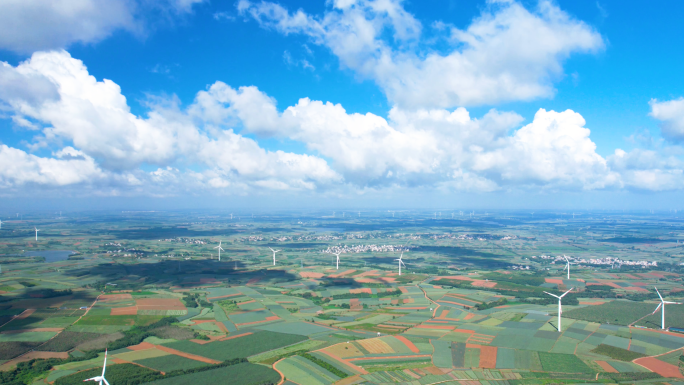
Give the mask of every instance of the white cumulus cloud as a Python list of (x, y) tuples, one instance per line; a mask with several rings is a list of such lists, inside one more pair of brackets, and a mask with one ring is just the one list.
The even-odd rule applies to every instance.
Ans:
[(656, 119), (661, 121), (661, 134), (667, 139), (674, 142), (680, 142), (684, 141), (684, 98), (680, 97), (681, 98), (668, 101), (659, 101), (654, 99), (649, 102), (651, 109), (650, 115)]
[(465, 29), (444, 26), (438, 30), (449, 43), (449, 48), (441, 52), (422, 44), (422, 25), (416, 18), (405, 10), (400, 0), (375, 0), (337, 1), (321, 16), (310, 15), (301, 10), (290, 12), (279, 4), (265, 1), (254, 3), (248, 0), (240, 0), (237, 5), (239, 13), (257, 20), (264, 27), (274, 29), (284, 34), (302, 34), (310, 37), (314, 43), (328, 47), (339, 59), (342, 65), (353, 70), (362, 77), (374, 80), (384, 91), (391, 103), (404, 108), (439, 107), (444, 108), (473, 105), (486, 105), (509, 101), (529, 100), (554, 95), (553, 83), (563, 75), (562, 62), (574, 52), (596, 52), (604, 48), (604, 43), (600, 34), (583, 22), (573, 18), (550, 1), (540, 1), (534, 10), (529, 10), (516, 1), (490, 1), (487, 8)]

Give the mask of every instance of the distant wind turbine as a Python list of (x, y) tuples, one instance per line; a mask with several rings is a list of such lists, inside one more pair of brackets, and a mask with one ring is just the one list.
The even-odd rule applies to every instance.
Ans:
[(560, 296), (554, 295), (556, 294), (549, 293), (545, 291), (543, 292), (554, 297), (558, 298), (558, 331), (561, 332), (561, 320), (562, 308), (561, 304), (562, 298), (575, 288), (570, 289)]
[(1, 219), (0, 222), (0, 228), (1, 230), (2, 223)]
[(337, 256), (336, 263), (336, 269), (339, 270), (340, 253), (332, 253)]
[(275, 250), (269, 247), (269, 248), (273, 253), (273, 264), (275, 267), (276, 263), (276, 253), (280, 251), (281, 250)]
[(104, 376), (105, 376), (106, 364), (107, 355), (107, 351), (106, 349), (105, 353), (103, 369), (101, 376), (98, 376), (84, 380), (84, 382), (87, 381), (97, 381), (99, 385), (102, 385), (103, 381), (106, 385), (110, 385)]
[(397, 262), (398, 260), (398, 265), (399, 271), (398, 275), (401, 275), (401, 269), (402, 265), (406, 266), (405, 265), (402, 260), (403, 256), (403, 252), (402, 252), (399, 259), (395, 259)]
[(664, 301), (662, 297), (657, 288), (654, 287), (659, 297), (661, 302), (657, 307), (652, 314), (655, 314), (660, 308), (661, 310), (661, 329), (665, 330), (665, 304), (683, 304), (681, 303), (666, 301)]
[(38, 231), (41, 231), (39, 230), (35, 227), (34, 226), (35, 232), (35, 238), (36, 242), (38, 240), (37, 237)]
[(572, 264), (566, 256), (564, 254), (564, 257), (566, 261), (566, 268), (565, 266), (564, 270), (567, 269), (567, 279), (570, 279), (570, 265)]
[(218, 261), (222, 260), (221, 259), (220, 253), (221, 251), (225, 251), (221, 246), (222, 242), (221, 240), (219, 244), (216, 248), (215, 246), (214, 249), (218, 249)]

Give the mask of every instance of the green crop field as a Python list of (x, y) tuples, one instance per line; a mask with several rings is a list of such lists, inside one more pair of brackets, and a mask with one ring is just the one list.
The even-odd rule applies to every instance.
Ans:
[(623, 361), (631, 361), (637, 358), (643, 357), (646, 355), (609, 345), (601, 344), (590, 352), (599, 354), (615, 359)]
[(140, 359), (135, 360), (134, 362), (141, 365), (164, 372), (170, 372), (176, 370), (186, 370), (208, 365), (206, 363), (174, 355), (164, 355), (164, 356)]
[(94, 333), (83, 333), (67, 331), (63, 331), (54, 338), (38, 348), (38, 350), (44, 351), (65, 352), (71, 350), (77, 346), (99, 338), (102, 335)]
[(247, 357), (270, 350), (275, 349), (302, 341), (308, 339), (303, 336), (266, 331), (262, 331), (250, 335), (225, 341), (217, 341), (201, 345), (187, 341), (181, 341), (165, 344), (165, 346), (185, 352), (198, 355), (205, 357), (222, 361), (236, 358)]
[(618, 325), (627, 325), (654, 311), (656, 305), (627, 301), (612, 301), (601, 305), (589, 306), (583, 308), (575, 309), (563, 312), (563, 317), (600, 323), (608, 323)]
[(281, 378), (277, 372), (270, 368), (261, 365), (246, 363), (241, 364), (175, 377), (160, 380), (150, 383), (154, 385), (173, 385), (204, 384), (220, 384), (222, 383), (234, 385), (250, 385), (275, 384), (279, 382)]
[(576, 355), (566, 354), (559, 354), (555, 353), (539, 352), (539, 357), (543, 370), (551, 372), (574, 373), (589, 373), (593, 371), (582, 361)]

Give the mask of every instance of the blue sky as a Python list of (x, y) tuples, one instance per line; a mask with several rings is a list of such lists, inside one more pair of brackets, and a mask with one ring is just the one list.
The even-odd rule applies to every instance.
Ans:
[(50, 197), (54, 205), (86, 198), (97, 206), (181, 202), (189, 199), (257, 205), (283, 201), (291, 205), (413, 205), (425, 196), (437, 205), (502, 206), (502, 198), (521, 206), (584, 207), (592, 200), (617, 207), (674, 206), (684, 185), (681, 142), (684, 138), (684, 75), (677, 65), (684, 61), (678, 17), (684, 10), (681, 2), (642, 3), (619, 1), (408, 1), (390, 0), (278, 1), (112, 0), (44, 3), (40, 1), (7, 2), (0, 24), (0, 131), (0, 163), (7, 164), (0, 173), (0, 192), (12, 206), (29, 196)]

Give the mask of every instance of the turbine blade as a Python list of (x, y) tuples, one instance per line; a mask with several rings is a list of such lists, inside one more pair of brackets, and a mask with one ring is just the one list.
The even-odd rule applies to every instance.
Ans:
[(110, 385), (106, 379), (104, 377), (103, 380), (104, 381), (106, 385)]
[(544, 291), (544, 293), (545, 293), (554, 297), (559, 298), (560, 298), (560, 297), (554, 294)]
[(662, 305), (663, 307), (663, 303), (660, 303), (656, 308), (651, 314), (655, 314), (661, 307)]
[(658, 287), (654, 287), (662, 303), (663, 299), (657, 288)]
[(560, 298), (564, 297), (566, 295), (574, 289), (574, 287), (570, 289), (563, 294), (558, 298)]

